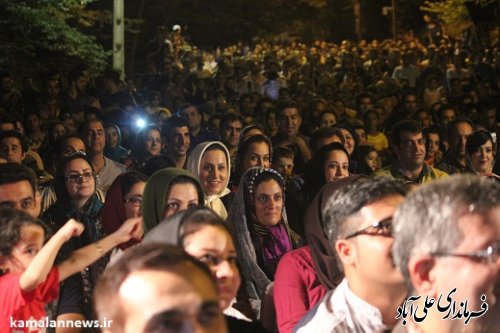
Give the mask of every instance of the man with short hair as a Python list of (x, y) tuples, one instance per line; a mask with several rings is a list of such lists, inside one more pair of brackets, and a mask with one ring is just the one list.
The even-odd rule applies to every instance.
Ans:
[(14, 130), (8, 130), (0, 133), (0, 156), (6, 159), (8, 162), (21, 164), (25, 158), (28, 150), (28, 145), (24, 136), (20, 133)]
[(440, 178), (448, 177), (448, 174), (438, 169), (428, 166), (425, 162), (426, 149), (425, 140), (422, 133), (422, 129), (416, 121), (412, 120), (403, 120), (394, 126), (391, 133), (391, 142), (396, 158), (393, 164), (373, 172), (375, 176), (385, 176), (393, 178), (404, 183), (421, 184), (427, 183)]
[(446, 131), (449, 127), (449, 125), (457, 116), (457, 111), (455, 107), (451, 105), (447, 104), (445, 104), (440, 106), (437, 112), (437, 119), (442, 130)]
[(87, 154), (91, 162), (98, 179), (97, 188), (105, 194), (117, 176), (126, 171), (126, 167), (122, 164), (109, 159), (104, 156), (105, 138), (105, 134), (103, 122), (98, 119), (91, 119), (84, 122), (80, 128), (80, 132), (85, 142)]
[(309, 138), (299, 133), (299, 130), (302, 124), (302, 117), (298, 104), (292, 101), (284, 101), (278, 105), (277, 109), (278, 133), (275, 137), (272, 138), (273, 146), (287, 146), (295, 152), (295, 159), (294, 163), (296, 172), (299, 174), (303, 172), (305, 164), (311, 157), (311, 153), (308, 146)]
[(236, 155), (236, 151), (240, 140), (240, 133), (243, 127), (243, 122), (240, 116), (236, 114), (232, 113), (227, 113), (222, 117), (221, 122), (220, 132), (221, 140), (227, 147), (232, 158)]
[(396, 264), (404, 275), (409, 297), (396, 312), (406, 326), (399, 324), (393, 332), (437, 332), (444, 333), (467, 332), (498, 332), (500, 327), (500, 183), (487, 178), (471, 175), (457, 175), (445, 180), (435, 182), (412, 193), (398, 209), (394, 217), (394, 244), (392, 253)]
[(391, 219), (396, 208), (403, 202), (406, 190), (399, 182), (385, 177), (370, 178), (362, 177), (336, 191), (328, 201), (324, 210), (324, 230), (329, 240), (330, 246), (334, 247), (339, 267), (345, 274), (343, 281), (333, 290), (327, 293), (321, 301), (295, 327), (294, 332), (313, 332), (317, 333), (346, 332), (376, 332), (388, 329), (396, 324), (395, 310), (401, 303), (406, 295), (403, 277), (392, 261), (391, 249), (393, 244)]
[(35, 218), (38, 218), (40, 214), (41, 208), (40, 202), (41, 198), (37, 188), (36, 174), (29, 167), (16, 163), (6, 163), (4, 164), (0, 164), (0, 208), (7, 207), (23, 211)]
[(436, 167), (450, 174), (463, 173), (467, 172), (466, 150), (467, 138), (473, 133), (473, 126), (470, 120), (463, 118), (455, 118), (449, 123), (448, 132), (449, 150), (441, 162), (436, 165)]
[(176, 117), (171, 117), (165, 121), (162, 127), (161, 132), (164, 153), (173, 160), (178, 168), (182, 168), (185, 169), (191, 140), (190, 131), (188, 123), (184, 118)]
[(190, 135), (190, 151), (200, 143), (208, 141), (217, 141), (220, 139), (216, 133), (208, 131), (208, 130), (202, 127), (203, 118), (201, 113), (199, 109), (195, 106), (190, 104), (185, 104), (178, 112), (178, 116), (185, 119), (188, 124)]
[(219, 307), (217, 291), (215, 284), (210, 272), (206, 266), (190, 257), (177, 247), (155, 244), (148, 244), (137, 246), (126, 251), (122, 257), (106, 271), (97, 285), (94, 292), (94, 302), (96, 311), (101, 324), (103, 333), (129, 333), (170, 331), (175, 332), (226, 333), (227, 329), (223, 314)]

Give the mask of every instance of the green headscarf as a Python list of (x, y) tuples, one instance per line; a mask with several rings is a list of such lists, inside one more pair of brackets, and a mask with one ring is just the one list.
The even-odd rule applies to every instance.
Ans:
[(149, 177), (144, 190), (141, 210), (144, 223), (144, 231), (145, 233), (157, 226), (163, 219), (163, 214), (165, 207), (166, 198), (171, 186), (172, 181), (178, 177), (182, 176), (192, 179), (197, 189), (199, 204), (203, 206), (204, 200), (203, 192), (199, 183), (193, 175), (184, 169), (176, 168), (166, 168), (158, 171)]

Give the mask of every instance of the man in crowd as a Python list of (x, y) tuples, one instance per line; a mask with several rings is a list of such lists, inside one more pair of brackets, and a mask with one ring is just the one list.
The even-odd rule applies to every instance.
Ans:
[(487, 178), (469, 175), (458, 175), (448, 179), (435, 182), (412, 193), (396, 212), (394, 220), (394, 238), (393, 257), (397, 266), (403, 273), (410, 298), (405, 301), (397, 311), (402, 320), (394, 332), (440, 332), (444, 333), (467, 332), (498, 332), (500, 327), (500, 188), (500, 184)]
[(466, 150), (467, 139), (473, 131), (472, 123), (467, 118), (454, 118), (449, 124), (448, 130), (450, 149), (443, 159), (443, 161), (436, 166), (440, 169), (443, 170), (449, 174), (463, 173), (467, 171)]
[(98, 317), (102, 324), (104, 333), (114, 333), (161, 332), (168, 331), (177, 332), (226, 333), (227, 329), (224, 317), (219, 307), (217, 290), (210, 272), (206, 266), (190, 257), (177, 247), (154, 244), (138, 246), (129, 250), (109, 269), (105, 273), (97, 285), (94, 293), (95, 305)]
[(220, 131), (221, 141), (225, 144), (229, 151), (232, 158), (236, 155), (236, 151), (239, 143), (240, 137), (240, 133), (243, 127), (243, 122), (240, 116), (236, 114), (232, 113), (227, 113), (222, 117), (220, 127), (221, 127)]
[(98, 119), (92, 119), (86, 121), (82, 124), (80, 132), (85, 141), (85, 144), (87, 148), (87, 154), (97, 175), (98, 180), (97, 187), (100, 190), (105, 194), (117, 176), (126, 170), (124, 165), (107, 158), (104, 156), (105, 138), (105, 132), (103, 122)]
[(410, 120), (403, 120), (394, 126), (391, 133), (391, 142), (396, 158), (393, 164), (374, 172), (374, 176), (385, 176), (393, 178), (406, 183), (421, 184), (427, 183), (436, 179), (447, 177), (448, 175), (442, 171), (429, 166), (425, 162), (426, 149), (425, 144), (425, 140), (422, 133), (422, 129), (416, 121)]
[(164, 153), (173, 160), (178, 168), (185, 168), (189, 150), (191, 139), (188, 123), (184, 118), (172, 117), (165, 121), (162, 127), (161, 132)]
[(8, 163), (4, 164), (0, 164), (0, 207), (7, 207), (23, 211), (35, 218), (39, 217), (41, 209), (40, 200), (41, 202), (40, 195), (37, 189), (36, 174), (29, 168), (18, 163)]
[(363, 177), (336, 191), (329, 200), (324, 210), (325, 214), (324, 229), (331, 245), (335, 250), (339, 267), (345, 274), (343, 281), (333, 290), (327, 293), (324, 297), (301, 321), (295, 328), (294, 332), (313, 332), (317, 333), (346, 332), (375, 332), (383, 330), (396, 324), (395, 310), (407, 295), (402, 274), (394, 265), (391, 252), (393, 242), (391, 221), (394, 211), (403, 202), (406, 190), (399, 182), (385, 177), (380, 177), (371, 179)]
[(206, 129), (202, 127), (202, 114), (196, 106), (189, 104), (185, 104), (178, 112), (178, 116), (184, 118), (188, 123), (190, 134), (190, 152), (197, 144), (208, 141), (216, 141), (220, 139), (217, 134)]
[(279, 128), (278, 133), (273, 139), (273, 146), (287, 146), (295, 152), (295, 161), (294, 161), (296, 173), (300, 173), (303, 172), (304, 165), (311, 157), (311, 153), (308, 146), (309, 140), (307, 137), (299, 133), (300, 128), (302, 124), (302, 116), (298, 104), (292, 101), (286, 101), (278, 105), (278, 111), (277, 115)]

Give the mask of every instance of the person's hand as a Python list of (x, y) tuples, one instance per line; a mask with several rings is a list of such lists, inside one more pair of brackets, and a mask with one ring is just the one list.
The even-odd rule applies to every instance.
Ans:
[(57, 235), (63, 238), (64, 241), (67, 241), (73, 237), (81, 235), (84, 230), (84, 225), (74, 219), (70, 219), (56, 232), (55, 236)]
[(132, 218), (125, 221), (122, 225), (115, 233), (119, 238), (122, 243), (129, 241), (131, 239), (140, 240), (142, 237), (144, 232), (143, 227), (143, 221), (141, 217), (137, 218)]

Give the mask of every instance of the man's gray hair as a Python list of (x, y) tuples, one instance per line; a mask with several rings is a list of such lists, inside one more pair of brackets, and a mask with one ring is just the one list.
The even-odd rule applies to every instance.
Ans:
[(470, 214), (483, 214), (496, 207), (500, 206), (500, 183), (486, 177), (471, 175), (457, 175), (446, 179), (437, 181), (422, 187), (408, 196), (404, 202), (397, 210), (394, 216), (393, 223), (394, 236), (393, 255), (395, 263), (403, 274), (409, 291), (413, 289), (410, 278), (408, 267), (410, 256), (417, 253), (426, 254), (437, 252), (451, 252), (459, 245), (464, 236), (457, 222), (462, 216)]
[(355, 217), (363, 207), (371, 204), (393, 195), (406, 195), (406, 190), (401, 183), (388, 177), (379, 177), (367, 178), (363, 177), (355, 180), (351, 183), (337, 190), (328, 201), (323, 211), (324, 223), (324, 231), (332, 245), (339, 239), (346, 236), (351, 233), (355, 232), (358, 227), (358, 223), (351, 223), (351, 218)]

